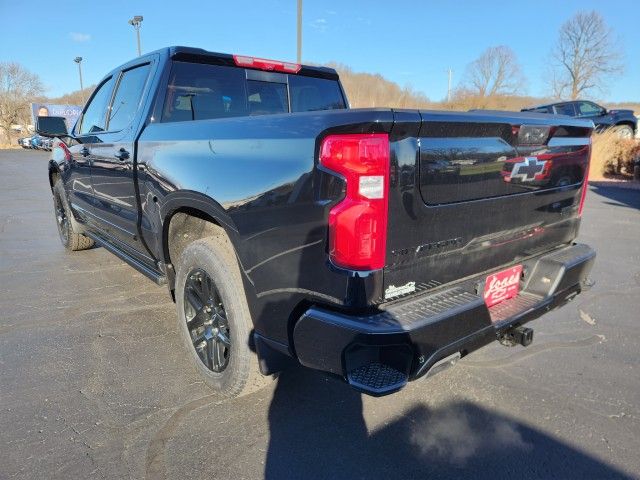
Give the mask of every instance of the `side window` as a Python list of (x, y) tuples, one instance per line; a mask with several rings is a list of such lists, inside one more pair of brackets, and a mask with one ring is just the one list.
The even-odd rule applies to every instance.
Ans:
[(577, 104), (578, 108), (578, 116), (596, 116), (601, 114), (601, 108), (598, 106), (590, 102), (580, 102)]
[(111, 108), (109, 112), (109, 117), (107, 127), (108, 131), (118, 131), (123, 129), (128, 126), (136, 114), (150, 69), (150, 64), (146, 64), (123, 72), (119, 82)]
[(78, 132), (80, 134), (86, 134), (105, 131), (106, 113), (111, 96), (114, 82), (112, 76), (100, 86), (83, 114)]
[(572, 116), (576, 116), (575, 108), (573, 103), (567, 103), (565, 104), (560, 104), (555, 106), (556, 113), (559, 114)]
[(536, 108), (530, 111), (540, 113), (549, 113), (549, 107), (538, 107), (540, 108)]
[(288, 103), (287, 86), (283, 83), (268, 82), (252, 80), (247, 80), (249, 115), (258, 115), (284, 113), (288, 112)]
[(172, 68), (164, 104), (162, 116), (162, 122), (168, 122), (198, 120), (247, 115), (247, 96), (245, 86), (245, 70), (233, 67), (182, 62), (174, 62)]

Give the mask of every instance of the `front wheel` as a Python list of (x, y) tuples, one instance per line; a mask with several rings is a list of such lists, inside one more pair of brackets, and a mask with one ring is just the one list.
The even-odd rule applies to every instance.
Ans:
[(57, 180), (54, 185), (53, 190), (53, 195), (54, 211), (59, 235), (62, 243), (68, 250), (77, 251), (87, 249), (94, 245), (94, 241), (86, 236), (79, 233), (74, 230), (70, 217), (71, 213), (69, 209), (63, 185), (61, 180)]
[(614, 128), (614, 129), (620, 139), (632, 139), (634, 135), (634, 132), (631, 126), (627, 125), (620, 125), (615, 127)]
[(222, 236), (197, 240), (186, 247), (179, 260), (176, 277), (176, 299), (179, 327), (184, 347), (193, 364), (203, 380), (209, 387), (226, 397), (234, 397), (250, 393), (268, 384), (271, 379), (260, 374), (256, 355), (250, 349), (252, 322), (234, 252), (228, 240)]

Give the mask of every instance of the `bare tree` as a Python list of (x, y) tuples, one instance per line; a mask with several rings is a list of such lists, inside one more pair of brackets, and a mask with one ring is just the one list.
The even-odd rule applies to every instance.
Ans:
[(473, 62), (467, 67), (465, 85), (465, 90), (481, 98), (485, 98), (500, 95), (514, 95), (523, 90), (526, 83), (514, 52), (508, 46), (495, 46), (487, 49)]
[(24, 124), (28, 116), (29, 103), (36, 97), (42, 95), (44, 89), (41, 81), (38, 76), (28, 71), (20, 64), (13, 62), (0, 62), (0, 126), (4, 131), (8, 140), (11, 141), (11, 126), (17, 124)]
[(607, 81), (612, 75), (623, 72), (620, 50), (613, 38), (613, 33), (599, 13), (593, 11), (586, 13), (578, 13), (564, 24), (560, 30), (558, 42), (552, 53), (554, 67), (550, 80), (551, 87), (554, 95), (559, 98), (567, 96), (574, 100), (595, 89), (604, 90)]

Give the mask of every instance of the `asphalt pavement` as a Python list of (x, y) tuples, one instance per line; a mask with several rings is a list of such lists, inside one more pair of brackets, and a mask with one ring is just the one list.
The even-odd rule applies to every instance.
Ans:
[(343, 384), (302, 367), (288, 369), (268, 388), (240, 399), (222, 400), (202, 385), (179, 346), (174, 306), (167, 292), (100, 247), (77, 253), (66, 252), (58, 240), (46, 170), (48, 153), (5, 149), (0, 155), (0, 479), (205, 479), (421, 479), (444, 478), (524, 479), (593, 479), (640, 478), (640, 190), (593, 186), (588, 194), (580, 239), (599, 252), (592, 275), (597, 285), (568, 305), (531, 323), (536, 335), (532, 346), (508, 348), (495, 343), (463, 359), (455, 368), (427, 380), (415, 382), (397, 394), (379, 399), (360, 395)]

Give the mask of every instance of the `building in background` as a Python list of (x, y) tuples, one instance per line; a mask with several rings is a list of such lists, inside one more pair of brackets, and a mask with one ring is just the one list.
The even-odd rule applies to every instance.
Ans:
[(64, 105), (44, 103), (31, 103), (32, 122), (35, 126), (35, 121), (38, 116), (53, 116), (64, 117), (65, 119), (68, 131), (72, 129), (82, 112), (82, 106), (74, 105)]

